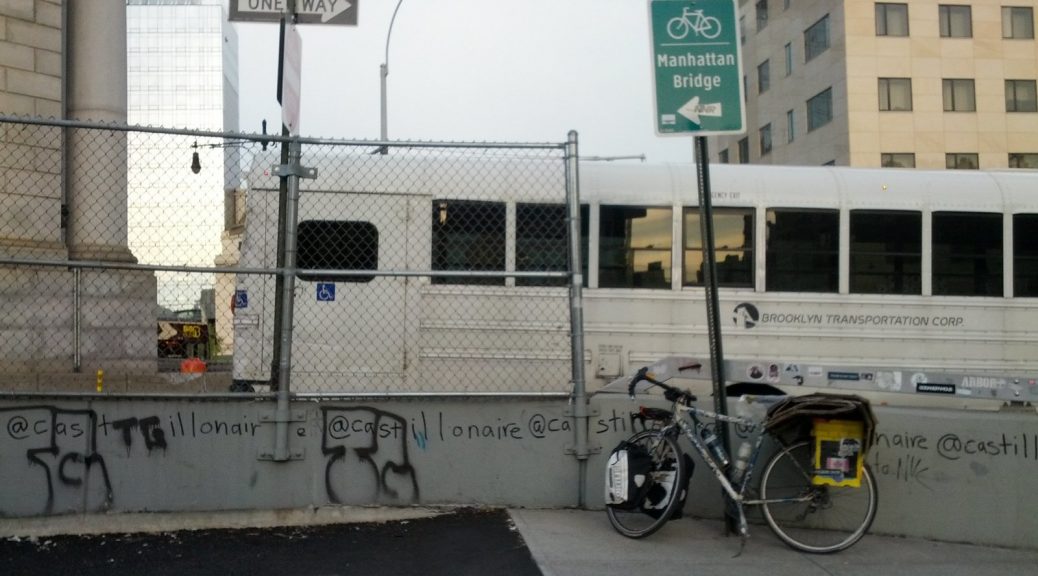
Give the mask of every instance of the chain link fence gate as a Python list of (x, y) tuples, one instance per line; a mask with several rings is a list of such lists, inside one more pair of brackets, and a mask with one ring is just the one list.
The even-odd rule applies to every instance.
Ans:
[[(291, 303), (278, 302), (286, 235), (294, 230), (282, 220), (288, 195), (278, 171), (290, 139), (276, 136), (213, 133), (0, 117), (3, 183), (0, 198), (0, 388), (11, 392), (41, 390), (126, 392), (225, 393), (230, 390), (266, 392), (277, 388), (283, 333), (291, 334), (291, 392), (301, 394), (570, 393), (572, 386), (568, 189), (566, 144), (380, 143), (300, 139), (301, 164), (310, 170), (299, 181)], [(196, 358), (205, 363), (205, 375), (197, 374)], [(279, 330), (282, 319), (291, 318), (290, 330)]]

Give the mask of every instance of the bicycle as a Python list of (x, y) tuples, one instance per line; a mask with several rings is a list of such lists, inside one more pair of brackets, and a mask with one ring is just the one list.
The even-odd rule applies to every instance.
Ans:
[[(638, 371), (628, 386), (628, 394), (634, 398), (636, 385), (643, 381), (663, 389), (665, 398), (673, 403), (672, 410), (642, 407), (638, 417), (655, 425), (630, 436), (628, 442), (643, 446), (652, 458), (650, 480), (665, 487), (666, 494), (629, 509), (606, 505), (609, 522), (620, 534), (632, 538), (646, 537), (660, 529), (684, 504), (681, 487), (689, 482), (686, 457), (678, 441), (681, 435), (687, 438), (721, 485), (727, 498), (729, 513), (737, 519), (742, 551), (749, 533), (745, 507), (760, 506), (766, 523), (783, 542), (797, 550), (813, 553), (831, 553), (846, 549), (860, 540), (869, 529), (876, 515), (878, 498), (874, 477), (867, 464), (862, 467), (859, 487), (815, 483), (814, 442), (800, 430), (790, 442), (784, 434), (748, 417), (723, 415), (692, 406), (697, 399), (692, 393), (663, 383), (672, 376), (656, 379), (647, 367)], [(722, 423), (736, 424), (751, 434), (762, 428), (750, 449), (740, 447), (740, 456), (731, 478), (724, 472), (729, 459), (710, 428), (702, 423), (700, 417), (712, 419), (715, 427)], [(778, 449), (764, 467), (758, 489), (751, 487), (755, 466), (766, 436), (778, 443)], [(677, 372), (701, 368), (698, 363), (678, 365)], [(842, 398), (819, 394), (840, 405)], [(609, 500), (610, 471), (607, 466), (607, 504)]]
[(721, 34), (721, 24), (717, 18), (710, 16), (704, 16), (703, 10), (692, 10), (688, 8), (684, 8), (681, 16), (675, 17), (668, 21), (667, 32), (674, 40), (680, 40), (686, 37), (690, 31), (707, 39), (715, 39)]

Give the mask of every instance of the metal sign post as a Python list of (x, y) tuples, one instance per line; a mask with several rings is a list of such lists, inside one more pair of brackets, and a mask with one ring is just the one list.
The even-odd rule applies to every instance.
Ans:
[[(655, 128), (658, 135), (693, 135), (701, 218), (701, 231), (704, 254), (704, 278), (715, 410), (718, 414), (727, 414), (724, 366), (717, 288), (713, 220), (706, 135), (740, 134), (745, 131), (744, 95), (742, 77), (741, 45), (738, 33), (738, 16), (736, 0), (650, 0), (649, 4), (655, 96)], [(717, 432), (726, 451), (732, 454), (727, 427), (718, 426)], [(736, 521), (726, 513), (726, 525), (729, 532), (735, 531)]]

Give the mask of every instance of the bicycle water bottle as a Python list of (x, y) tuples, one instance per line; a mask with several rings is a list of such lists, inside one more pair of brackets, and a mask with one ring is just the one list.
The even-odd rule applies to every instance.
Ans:
[(731, 477), (733, 484), (739, 484), (742, 480), (748, 467), (748, 461), (752, 451), (752, 447), (749, 441), (745, 441), (740, 445), (734, 465)]
[(717, 462), (722, 468), (727, 467), (730, 461), (721, 444), (720, 439), (712, 429), (704, 426), (701, 432), (701, 436), (704, 442), (707, 446)]

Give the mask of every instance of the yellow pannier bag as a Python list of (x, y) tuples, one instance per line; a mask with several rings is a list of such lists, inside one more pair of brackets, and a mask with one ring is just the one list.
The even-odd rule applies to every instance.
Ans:
[(862, 472), (864, 465), (864, 425), (862, 421), (816, 419), (812, 420), (815, 440), (813, 484), (822, 485), (860, 487)]

